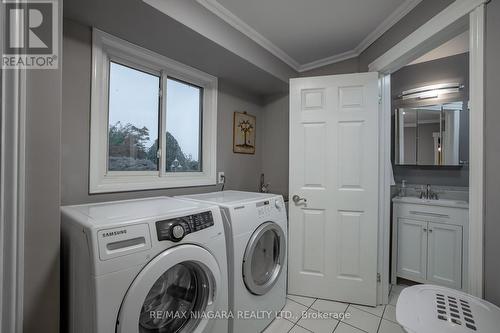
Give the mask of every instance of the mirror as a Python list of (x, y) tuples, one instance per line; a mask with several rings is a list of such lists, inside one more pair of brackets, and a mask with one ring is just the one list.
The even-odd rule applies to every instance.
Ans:
[(461, 166), (459, 157), (460, 125), (460, 113), (463, 108), (463, 102), (453, 102), (438, 105), (402, 108), (396, 109), (395, 148), (395, 164), (400, 165), (447, 166)]

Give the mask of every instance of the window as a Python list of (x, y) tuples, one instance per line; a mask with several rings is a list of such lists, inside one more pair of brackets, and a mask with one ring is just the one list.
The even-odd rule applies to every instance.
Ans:
[(183, 82), (173, 79), (167, 79), (167, 90), (168, 94), (167, 103), (167, 114), (166, 151), (166, 163), (165, 167), (167, 172), (177, 172), (181, 171), (192, 172), (198, 172), (202, 170), (202, 166), (200, 158), (201, 154), (201, 137), (200, 133), (202, 129), (201, 125), (202, 109), (202, 88)]
[(158, 170), (157, 147), (158, 142), (160, 77), (131, 68), (114, 62), (110, 62), (108, 122), (108, 171), (127, 171)]
[(124, 41), (95, 29), (93, 33), (93, 67), (92, 90), (90, 164), (90, 193), (95, 193), (177, 187), (207, 185), (215, 184), (216, 140), (217, 78)]

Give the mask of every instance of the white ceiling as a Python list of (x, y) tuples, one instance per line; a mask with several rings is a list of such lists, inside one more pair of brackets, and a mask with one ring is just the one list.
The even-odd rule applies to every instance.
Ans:
[(304, 71), (357, 56), (386, 31), (418, 4), (422, 0), (261, 0), (196, 0), (203, 6), (235, 28), (249, 37), (298, 71)]

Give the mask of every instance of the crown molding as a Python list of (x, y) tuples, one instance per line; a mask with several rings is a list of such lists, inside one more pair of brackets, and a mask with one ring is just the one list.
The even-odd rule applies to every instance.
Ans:
[(287, 64), (296, 70), (299, 68), (300, 64), (281, 49), (243, 21), (215, 0), (195, 0), (200, 4), (214, 14), (237, 30), (239, 31)]
[(359, 55), (365, 50), (386, 32), (397, 23), (412, 10), (419, 4), (423, 1), (421, 0), (407, 0), (402, 4), (393, 12), (374, 30), (354, 49)]
[(388, 17), (357, 46), (352, 50), (328, 57), (304, 64), (301, 65), (296, 69), (300, 72), (302, 72), (310, 70), (357, 57), (373, 43), (398, 22), (420, 3), (423, 0), (407, 0), (401, 5)]
[(184, 25), (190, 29), (215, 43), (282, 81), (288, 83), (290, 77), (295, 77), (297, 74), (296, 68), (290, 66), (277, 56), (271, 53), (261, 45), (248, 38), (243, 38), (244, 34), (231, 26), (225, 21), (221, 19), (196, 1), (176, 0), (141, 0), (146, 4)]
[(345, 52), (328, 57), (311, 62), (301, 65), (297, 69), (298, 72), (303, 72), (335, 63), (336, 63), (359, 56), (359, 53), (354, 49)]
[(225, 22), (255, 42), (298, 72), (303, 72), (342, 61), (359, 56), (362, 52), (419, 4), (423, 0), (407, 0), (393, 12), (374, 30), (358, 45), (354, 49), (307, 63), (301, 64), (276, 45), (262, 35), (235, 15), (216, 0), (195, 0), (201, 5)]

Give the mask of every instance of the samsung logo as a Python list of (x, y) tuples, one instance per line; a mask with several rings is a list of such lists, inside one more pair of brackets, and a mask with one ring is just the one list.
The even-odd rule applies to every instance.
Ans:
[(122, 230), (112, 231), (103, 233), (102, 236), (103, 238), (107, 237), (120, 235), (128, 233), (126, 232), (128, 231), (124, 229)]

